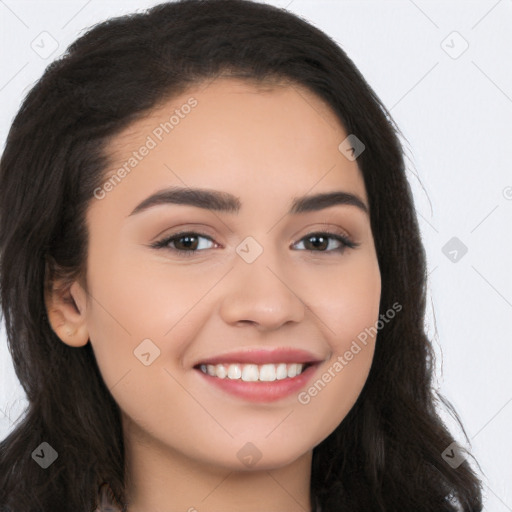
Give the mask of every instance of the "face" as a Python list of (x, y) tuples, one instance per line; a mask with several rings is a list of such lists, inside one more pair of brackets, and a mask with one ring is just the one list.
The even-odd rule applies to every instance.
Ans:
[(355, 402), (369, 374), (376, 338), (357, 338), (378, 321), (381, 280), (371, 229), (364, 181), (356, 161), (338, 148), (348, 135), (332, 111), (317, 96), (296, 86), (282, 85), (264, 89), (247, 82), (222, 77), (207, 85), (198, 86), (162, 105), (111, 141), (109, 175), (91, 203), (87, 216), (89, 238), (86, 294), (77, 282), (71, 287), (86, 331), (105, 382), (121, 410), (126, 435), (160, 455), (233, 470), (277, 468), (308, 454), (340, 424)]

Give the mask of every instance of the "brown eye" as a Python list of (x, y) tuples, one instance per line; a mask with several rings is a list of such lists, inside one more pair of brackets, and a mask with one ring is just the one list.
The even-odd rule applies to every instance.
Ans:
[[(167, 249), (187, 256), (205, 249), (203, 246), (200, 250), (197, 246), (204, 245), (199, 242), (200, 239), (205, 239), (214, 242), (209, 236), (194, 232), (182, 232), (180, 233), (174, 234), (152, 244), (152, 247), (160, 249)], [(207, 250), (210, 247), (206, 247)]]
[[(318, 233), (311, 233), (305, 236), (300, 242), (301, 244), (305, 239), (304, 247), (308, 250), (314, 252), (323, 252), (330, 253), (334, 252), (337, 253), (342, 252), (347, 248), (353, 248), (358, 246), (359, 244), (354, 242), (342, 235), (325, 232), (320, 232)], [(335, 248), (331, 248), (334, 244)], [(331, 250), (327, 250), (330, 246)], [(334, 240), (334, 242), (330, 241)]]

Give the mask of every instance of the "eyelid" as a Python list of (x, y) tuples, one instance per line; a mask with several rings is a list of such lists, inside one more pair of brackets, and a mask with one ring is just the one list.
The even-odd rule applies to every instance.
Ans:
[(299, 231), (299, 233), (305, 230), (302, 236), (299, 235), (295, 237), (298, 241), (302, 240), (303, 238), (313, 234), (325, 233), (331, 235), (336, 235), (344, 238), (348, 240), (353, 241), (353, 237), (348, 233), (348, 231), (336, 225), (333, 225), (326, 222), (322, 223), (317, 223), (309, 224)]
[[(207, 226), (206, 227), (201, 223), (186, 223), (175, 226), (172, 228), (167, 227), (167, 228), (160, 231), (155, 235), (151, 238), (151, 243), (156, 242), (163, 239), (173, 237), (181, 234), (185, 234), (194, 233), (206, 237), (213, 238), (215, 235), (213, 229), (211, 234), (206, 233), (211, 229)], [(168, 235), (163, 235), (161, 234), (169, 232), (171, 233)]]

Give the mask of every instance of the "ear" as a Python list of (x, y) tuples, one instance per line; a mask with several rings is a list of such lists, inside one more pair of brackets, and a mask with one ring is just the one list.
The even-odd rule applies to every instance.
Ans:
[(77, 280), (71, 283), (59, 281), (53, 283), (50, 287), (46, 289), (45, 300), (48, 317), (52, 329), (61, 340), (68, 345), (75, 347), (85, 346), (88, 342), (89, 338), (86, 321), (86, 308), (87, 302), (86, 292)]

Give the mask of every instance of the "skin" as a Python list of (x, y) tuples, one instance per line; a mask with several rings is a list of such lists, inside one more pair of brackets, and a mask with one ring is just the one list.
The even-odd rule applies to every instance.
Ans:
[[(348, 135), (333, 112), (314, 94), (297, 86), (285, 85), (262, 88), (248, 81), (222, 77), (207, 85), (198, 86), (152, 110), (151, 114), (135, 122), (110, 142), (111, 173), (120, 167), (146, 140), (156, 127), (193, 96), (199, 103), (127, 176), (101, 199), (92, 199), (86, 216), (89, 233), (87, 287), (77, 279), (65, 292), (55, 292), (47, 299), (50, 323), (63, 342), (78, 348), (91, 342), (102, 376), (121, 410), (126, 451), (130, 511), (311, 511), (309, 488), (313, 448), (333, 432), (350, 410), (362, 390), (371, 366), (376, 339), (369, 337), (367, 345), (307, 404), (298, 403), (297, 393), (272, 403), (252, 403), (211, 386), (192, 366), (201, 359), (241, 349), (291, 347), (308, 350), (322, 361), (312, 382), (321, 377), (348, 349), (359, 334), (378, 320), (381, 288), (380, 274), (368, 214), (351, 205), (336, 205), (317, 211), (286, 216), (293, 197), (340, 190), (356, 194), (368, 205), (364, 182), (356, 161), (349, 160), (337, 148)], [(170, 186), (200, 187), (228, 192), (238, 197), (242, 205), (239, 214), (212, 211), (187, 205), (163, 204), (130, 216), (136, 205), (154, 192)], [(184, 229), (208, 235), (189, 258), (166, 249), (153, 249), (149, 244)], [(305, 235), (324, 231), (341, 232), (361, 245), (336, 252), (339, 242), (332, 238), (328, 248), (314, 249)], [(237, 254), (236, 247), (249, 235), (263, 248), (263, 253), (250, 264)], [(149, 337), (161, 353), (148, 367), (133, 355), (138, 345)], [(256, 447), (262, 458), (250, 468), (236, 454), (249, 441)]]

